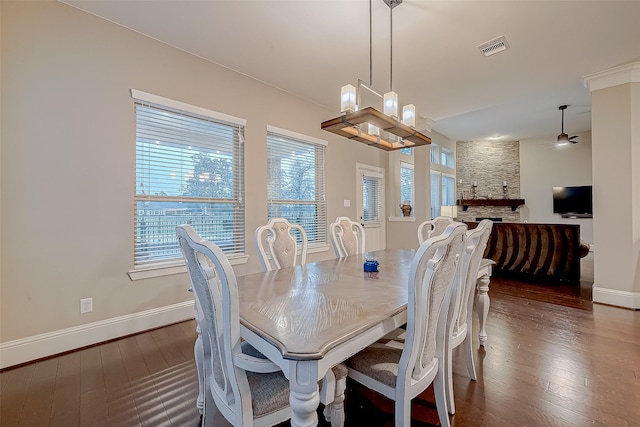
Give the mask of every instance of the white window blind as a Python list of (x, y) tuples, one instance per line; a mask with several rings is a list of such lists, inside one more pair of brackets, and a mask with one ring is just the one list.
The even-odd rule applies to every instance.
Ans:
[(430, 173), (430, 178), (431, 195), (430, 199), (431, 203), (431, 219), (432, 219), (440, 215), (440, 179), (440, 173), (432, 170)]
[[(183, 260), (176, 237), (175, 226), (190, 223), (203, 238), (215, 242), (229, 256), (245, 254), (244, 173), (244, 121), (214, 112), (208, 115), (206, 110), (153, 96), (143, 99), (137, 97), (140, 93), (136, 91), (133, 95), (135, 99), (136, 131), (136, 187), (134, 199), (135, 266), (145, 267), (151, 264)], [(168, 104), (172, 106), (149, 102), (148, 98)]]
[(431, 163), (435, 164), (439, 164), (440, 162), (440, 147), (433, 143), (431, 144), (430, 145), (430, 159)]
[(455, 177), (450, 175), (442, 174), (442, 200), (441, 204), (445, 206), (452, 206), (456, 204), (455, 195)]
[(302, 226), (307, 234), (309, 245), (320, 244), (327, 245), (327, 215), (325, 193), (326, 178), (325, 173), (326, 142), (313, 138), (274, 127), (268, 126), (267, 131), (268, 203), (268, 218), (285, 218), (291, 222)]
[(362, 188), (363, 194), (363, 214), (362, 219), (365, 226), (379, 225), (381, 223), (382, 201), (382, 181), (379, 177), (364, 175), (363, 178)]

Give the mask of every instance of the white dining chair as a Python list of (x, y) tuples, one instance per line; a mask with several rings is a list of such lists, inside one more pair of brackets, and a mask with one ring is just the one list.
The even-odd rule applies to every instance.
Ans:
[[(272, 218), (267, 224), (257, 228), (254, 235), (255, 244), (264, 270), (269, 271), (276, 270), (284, 267), (288, 267), (305, 264), (308, 247), (307, 235), (303, 227), (297, 224), (291, 223), (286, 218)], [(300, 256), (298, 258), (298, 241), (301, 247)]]
[(395, 401), (395, 427), (409, 427), (411, 418), (411, 400), (433, 383), (437, 409), (441, 425), (445, 427), (450, 425), (446, 404), (444, 387), (445, 337), (447, 316), (457, 264), (462, 246), (464, 234), (467, 228), (464, 223), (455, 223), (448, 226), (443, 233), (428, 240), (417, 250), (409, 272), (408, 284), (407, 323), (405, 343), (395, 341), (379, 342), (368, 347), (348, 360), (349, 377), (367, 387)]
[(475, 294), (477, 274), (492, 228), (493, 222), (489, 220), (482, 220), (476, 228), (467, 231), (464, 240), (463, 248), (456, 275), (456, 285), (452, 295), (447, 323), (447, 344), (445, 376), (445, 394), (447, 401), (447, 408), (450, 414), (455, 414), (455, 407), (453, 387), (453, 373), (452, 366), (453, 350), (464, 343), (463, 350), (469, 375), (472, 380), (477, 380), (475, 365), (473, 358), (472, 339), (472, 324), (473, 302)]
[(342, 216), (336, 218), (335, 222), (331, 223), (329, 227), (329, 232), (332, 244), (337, 258), (355, 254), (364, 253), (365, 249), (365, 234), (363, 226), (359, 223), (351, 220), (350, 218)]
[(445, 230), (447, 226), (454, 222), (454, 221), (451, 217), (439, 216), (433, 219), (425, 221), (420, 224), (417, 232), (419, 244), (422, 244), (423, 242), (431, 237), (436, 236), (440, 234)]
[[(297, 224), (291, 223), (286, 218), (273, 218), (265, 225), (258, 227), (255, 232), (254, 238), (256, 246), (264, 271), (271, 271), (286, 267), (305, 264), (308, 247), (307, 235), (303, 227)], [(347, 367), (343, 364), (339, 364), (328, 371), (321, 384), (320, 395), (320, 402), (326, 406), (323, 413), (326, 420), (331, 422), (332, 427), (341, 427), (344, 423), (344, 395), (346, 388)], [(297, 240), (301, 241), (301, 250), (300, 257), (297, 256)]]
[(253, 348), (243, 344), (240, 337), (239, 300), (235, 275), (227, 258), (219, 247), (212, 242), (203, 240), (188, 224), (175, 228), (188, 271), (198, 312), (202, 313), (198, 317), (203, 347), (203, 372), (205, 396), (202, 426), (211, 426), (216, 409), (234, 426), (269, 426), (288, 420), (292, 416), (289, 404), (289, 382), (277, 365), (267, 359), (256, 357), (244, 349)]

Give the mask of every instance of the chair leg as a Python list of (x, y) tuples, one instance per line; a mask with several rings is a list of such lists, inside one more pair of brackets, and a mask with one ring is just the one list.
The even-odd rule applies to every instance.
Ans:
[[(348, 369), (346, 365), (341, 363), (332, 368), (330, 372), (328, 372), (323, 383), (327, 382), (333, 385), (333, 390), (332, 402), (324, 408), (323, 414), (326, 420), (331, 423), (332, 427), (343, 427), (345, 419), (344, 406), (346, 383), (346, 379), (348, 375)], [(333, 379), (333, 381), (328, 381), (329, 379)]]
[(334, 401), (330, 406), (331, 410), (330, 421), (332, 427), (343, 427), (345, 421), (344, 402), (345, 398), (346, 382), (346, 376), (341, 378), (336, 378), (336, 385)]
[(327, 422), (331, 422), (331, 418), (332, 404), (329, 404), (324, 407), (323, 414), (324, 417)]
[(203, 412), (201, 418), (201, 427), (213, 427), (214, 419), (217, 411), (217, 407), (213, 398), (213, 397), (205, 385), (205, 393), (203, 405)]
[(438, 372), (435, 377), (433, 383), (436, 405), (441, 427), (450, 427), (449, 415), (447, 409), (447, 404), (445, 396), (444, 377), (443, 372)]
[(446, 352), (445, 357), (445, 364), (444, 362), (445, 370), (443, 373), (444, 385), (444, 394), (447, 405), (448, 413), (453, 414), (455, 413), (455, 405), (453, 387), (452, 357), (453, 357), (452, 351), (453, 349), (449, 347)]
[(194, 352), (195, 358), (198, 377), (198, 390), (199, 390), (196, 402), (196, 406), (198, 410), (201, 415), (203, 414), (204, 406), (204, 366), (203, 368), (204, 360), (204, 351), (203, 347), (202, 338), (200, 334), (200, 329), (198, 325), (197, 330), (198, 335), (194, 347)]
[(398, 390), (396, 388), (396, 398), (394, 406), (395, 412), (395, 427), (410, 427), (411, 423), (411, 399), (408, 399), (405, 393), (398, 394)]
[(321, 382), (319, 393), (320, 393), (320, 399), (321, 403), (325, 405), (323, 412), (323, 416), (327, 422), (331, 422), (331, 414), (332, 404), (335, 398), (336, 386), (336, 380), (333, 368), (331, 369), (325, 375)]
[(473, 355), (472, 340), (471, 333), (472, 332), (468, 331), (464, 341), (463, 346), (469, 376), (473, 381), (477, 380), (477, 376), (475, 366)]

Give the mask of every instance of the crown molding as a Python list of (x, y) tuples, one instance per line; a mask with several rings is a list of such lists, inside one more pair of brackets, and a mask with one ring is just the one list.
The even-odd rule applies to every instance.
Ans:
[(615, 86), (628, 83), (640, 83), (640, 62), (635, 62), (615, 67), (602, 71), (590, 74), (584, 76), (584, 85), (592, 92), (596, 90), (604, 89)]

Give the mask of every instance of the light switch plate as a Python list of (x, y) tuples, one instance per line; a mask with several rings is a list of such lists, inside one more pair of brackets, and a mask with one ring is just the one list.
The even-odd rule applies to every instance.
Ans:
[(350, 207), (350, 200), (344, 200), (344, 207)]

